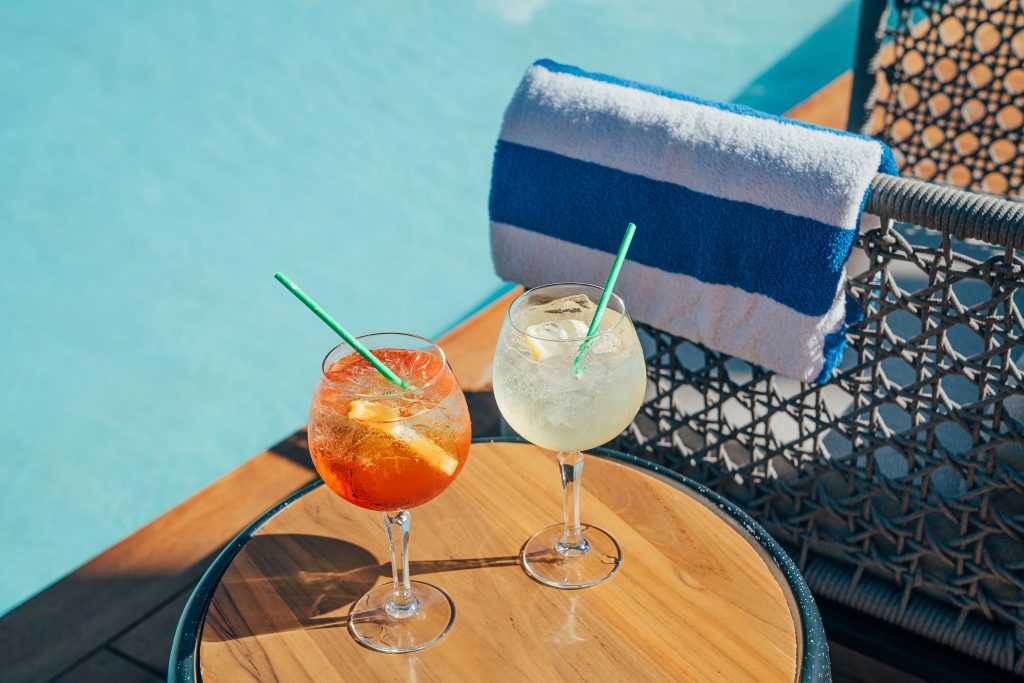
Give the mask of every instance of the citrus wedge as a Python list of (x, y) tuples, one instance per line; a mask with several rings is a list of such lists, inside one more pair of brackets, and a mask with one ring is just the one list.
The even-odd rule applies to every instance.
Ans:
[(348, 418), (361, 422), (393, 422), (401, 419), (400, 413), (397, 408), (381, 403), (362, 399), (352, 400), (349, 407), (348, 414)]
[(570, 339), (579, 339), (586, 336), (588, 331), (587, 325), (580, 320), (574, 319), (548, 320), (526, 328), (525, 342), (535, 360), (542, 361), (558, 356), (569, 355), (575, 352), (579, 345), (578, 343), (566, 343)]
[(402, 421), (398, 409), (375, 401), (358, 399), (351, 402), (347, 416), (366, 427), (383, 433), (400, 442), (413, 451), (422, 460), (433, 468), (449, 476), (453, 475), (458, 466), (458, 460), (431, 440), (415, 431)]

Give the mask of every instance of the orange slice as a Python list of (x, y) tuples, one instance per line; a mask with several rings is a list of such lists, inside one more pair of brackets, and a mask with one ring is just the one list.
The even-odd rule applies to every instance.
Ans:
[(400, 442), (414, 452), (422, 460), (435, 469), (449, 476), (454, 474), (458, 466), (458, 460), (431, 440), (415, 431), (402, 421), (398, 409), (375, 401), (358, 399), (351, 402), (347, 416), (368, 428), (381, 432)]

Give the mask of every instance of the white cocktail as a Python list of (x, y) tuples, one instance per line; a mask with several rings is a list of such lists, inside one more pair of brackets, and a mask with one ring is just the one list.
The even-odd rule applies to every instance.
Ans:
[(580, 451), (600, 446), (618, 436), (633, 419), (643, 400), (646, 384), (645, 365), (641, 345), (621, 299), (612, 293), (595, 335), (587, 336), (603, 288), (581, 284), (556, 284), (529, 290), (512, 303), (498, 342), (493, 367), (494, 392), (501, 414), (514, 430), (535, 445), (557, 451), (565, 498), (566, 523), (540, 531), (523, 547), (523, 567), (541, 582), (560, 588), (577, 588), (593, 585), (612, 575), (622, 558), (617, 542), (605, 531), (579, 523), (579, 499), (583, 457)]

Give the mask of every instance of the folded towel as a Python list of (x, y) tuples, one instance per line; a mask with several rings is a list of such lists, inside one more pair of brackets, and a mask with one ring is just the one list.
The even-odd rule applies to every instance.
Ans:
[(506, 112), (494, 159), (490, 203), (492, 251), (498, 276), (530, 286), (561, 281), (603, 282), (626, 224), (634, 221), (639, 228), (616, 289), (635, 319), (803, 381), (826, 382), (843, 356), (846, 323), (859, 315), (860, 307), (845, 298), (845, 265), (855, 239), (871, 179), (877, 171), (897, 173), (890, 149), (876, 140), (788, 120), (744, 107), (703, 101), (685, 95), (543, 60), (529, 67)]

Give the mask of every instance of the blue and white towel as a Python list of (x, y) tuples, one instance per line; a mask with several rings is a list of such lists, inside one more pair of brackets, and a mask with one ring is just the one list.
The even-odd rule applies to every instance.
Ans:
[(844, 296), (845, 265), (855, 239), (871, 179), (876, 172), (896, 173), (890, 149), (876, 140), (791, 121), (743, 107), (702, 101), (685, 95), (543, 60), (529, 67), (506, 112), (494, 159), (490, 204), (492, 251), (498, 276), (530, 286), (562, 281), (603, 282), (628, 221), (639, 227), (616, 288), (633, 318), (803, 381), (827, 382), (843, 354), (846, 322), (859, 316), (861, 308)]

